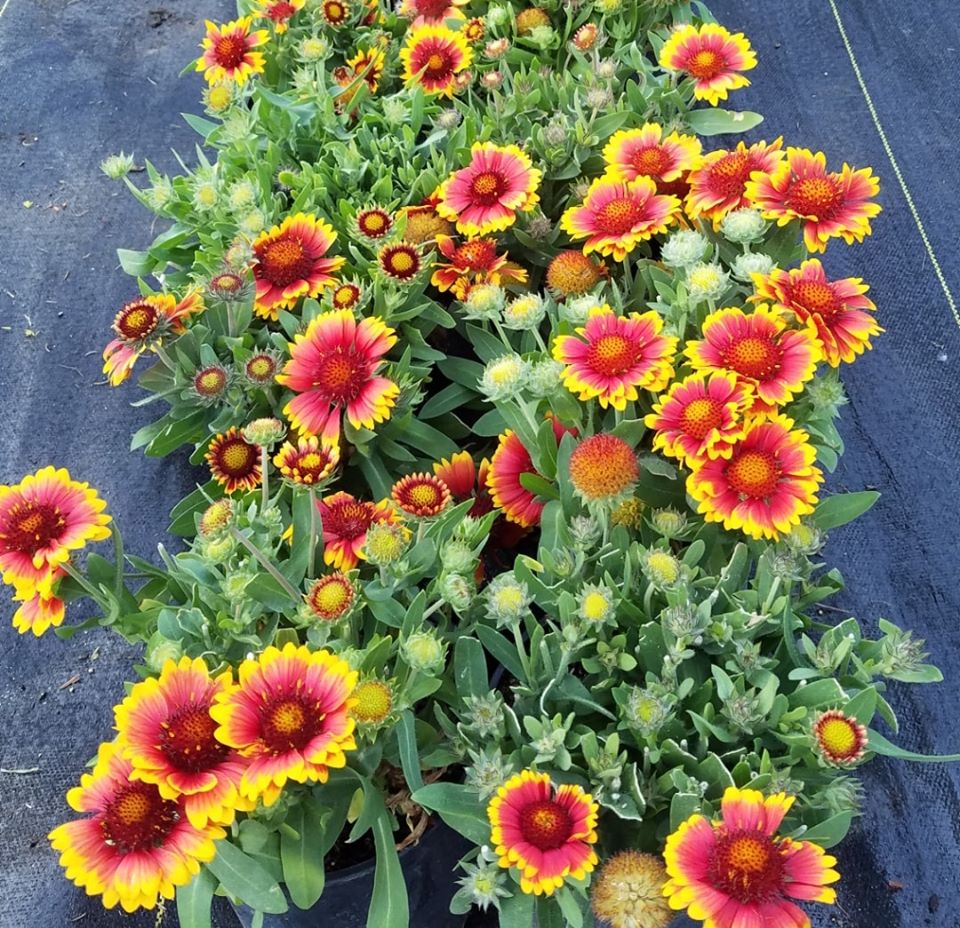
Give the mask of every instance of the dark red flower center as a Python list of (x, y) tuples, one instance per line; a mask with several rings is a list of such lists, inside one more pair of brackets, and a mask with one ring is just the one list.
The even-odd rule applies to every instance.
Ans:
[(253, 472), (257, 463), (257, 448), (239, 437), (232, 437), (222, 441), (216, 450), (216, 461), (220, 470), (229, 477), (237, 478), (247, 476)]
[(740, 374), (760, 380), (767, 379), (779, 370), (782, 357), (782, 348), (771, 337), (747, 336), (735, 340), (722, 350), (723, 361), (726, 366)]
[(666, 152), (659, 146), (650, 146), (636, 149), (630, 157), (630, 163), (639, 175), (657, 177), (670, 168), (671, 161)]
[(300, 694), (284, 694), (271, 698), (266, 693), (267, 699), (260, 709), (260, 715), (263, 741), (269, 750), (278, 755), (290, 751), (302, 751), (322, 729), (325, 714), (320, 710), (320, 702), (312, 702)]
[(363, 536), (372, 524), (374, 508), (373, 504), (355, 500), (335, 503), (327, 509), (324, 518), (324, 529), (339, 539), (349, 541)]
[(280, 237), (262, 244), (257, 250), (258, 263), (255, 267), (255, 272), (259, 278), (266, 280), (277, 287), (285, 287), (295, 281), (307, 279), (312, 269), (314, 263), (299, 240), (285, 234)]
[(227, 71), (240, 67), (244, 62), (247, 50), (247, 45), (243, 37), (238, 35), (226, 35), (216, 40), (214, 48), (214, 56), (218, 64)]
[(715, 77), (725, 69), (726, 63), (724, 57), (716, 51), (709, 49), (701, 49), (691, 56), (687, 63), (686, 71), (698, 80), (709, 80)]
[(0, 525), (0, 542), (5, 550), (22, 552), (31, 556), (61, 538), (67, 523), (59, 506), (24, 500), (13, 505), (8, 513), (4, 524)]
[(680, 424), (685, 433), (699, 440), (703, 439), (713, 430), (721, 426), (723, 421), (723, 403), (711, 397), (697, 397), (685, 406), (680, 417)]
[(483, 206), (490, 206), (498, 202), (503, 194), (508, 190), (509, 186), (505, 176), (493, 171), (481, 171), (472, 178), (471, 185), (471, 194), (476, 204)]
[(841, 309), (843, 304), (834, 291), (826, 282), (811, 280), (801, 280), (793, 286), (793, 301), (806, 311), (824, 316), (831, 316)]
[(731, 152), (725, 155), (712, 165), (709, 171), (709, 180), (708, 185), (710, 192), (717, 194), (725, 199), (742, 197), (745, 185), (755, 167), (752, 163), (747, 152)]
[(786, 200), (788, 207), (802, 216), (811, 216), (819, 220), (831, 219), (844, 202), (844, 193), (838, 182), (832, 176), (806, 178), (796, 181), (789, 189)]
[(562, 846), (568, 841), (573, 830), (573, 823), (569, 813), (564, 807), (552, 800), (542, 800), (523, 807), (520, 816), (520, 830), (524, 840), (541, 851), (553, 850)]
[(369, 210), (361, 213), (358, 217), (358, 227), (364, 235), (370, 238), (380, 238), (388, 232), (392, 224), (391, 216), (382, 210)]
[(632, 198), (621, 196), (613, 199), (606, 203), (597, 210), (595, 218), (596, 227), (602, 232), (611, 236), (619, 236), (631, 232), (636, 225), (644, 219), (644, 206)]
[(114, 322), (114, 330), (121, 338), (131, 342), (142, 340), (155, 332), (160, 322), (160, 312), (154, 305), (144, 300), (135, 300), (123, 307)]
[(777, 489), (781, 473), (781, 467), (775, 456), (769, 452), (756, 449), (749, 449), (736, 454), (726, 468), (726, 480), (740, 496), (758, 499), (764, 499), (774, 494)]
[(131, 781), (127, 786), (120, 788), (113, 797), (102, 814), (101, 827), (104, 838), (118, 853), (123, 854), (162, 847), (167, 837), (181, 818), (177, 803), (163, 799), (155, 785)]
[(588, 366), (599, 373), (608, 376), (619, 376), (625, 373), (635, 366), (642, 354), (642, 348), (632, 340), (620, 334), (605, 334), (596, 338), (589, 347), (587, 359)]
[(720, 832), (708, 863), (708, 880), (714, 888), (743, 904), (771, 902), (781, 897), (784, 883), (784, 865), (783, 858), (776, 843), (769, 836), (757, 831), (737, 830)]
[(207, 706), (192, 705), (177, 710), (162, 725), (160, 735), (160, 749), (174, 767), (192, 773), (204, 771), (220, 764), (229, 753), (229, 748), (215, 739), (214, 734), (217, 724), (210, 716)]
[(314, 364), (313, 387), (323, 394), (326, 399), (337, 405), (346, 405), (358, 396), (369, 377), (369, 364), (361, 355), (338, 348), (320, 358)]

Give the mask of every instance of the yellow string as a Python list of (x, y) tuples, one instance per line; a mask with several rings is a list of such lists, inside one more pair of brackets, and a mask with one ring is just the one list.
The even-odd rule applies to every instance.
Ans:
[(960, 326), (960, 312), (943, 272), (913, 198), (880, 120), (878, 113), (867, 87), (835, 0), (827, 0), (833, 13), (837, 26), (868, 109), (884, 149), (911, 213), (936, 276), (942, 288), (949, 307), (958, 326)]

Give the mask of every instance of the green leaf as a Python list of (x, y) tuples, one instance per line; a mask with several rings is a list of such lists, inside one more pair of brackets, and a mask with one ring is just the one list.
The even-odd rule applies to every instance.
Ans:
[(376, 864), (373, 889), (367, 919), (367, 928), (406, 928), (409, 924), (409, 907), (406, 886), (393, 835), (391, 817), (380, 799), (380, 811), (373, 825), (373, 832), (376, 851)]
[(155, 260), (151, 258), (147, 252), (125, 249), (117, 249), (117, 257), (124, 272), (133, 277), (146, 277), (151, 274), (156, 264)]
[(490, 842), (490, 827), (485, 814), (483, 805), (475, 794), (462, 785), (448, 782), (441, 782), (427, 785), (416, 791), (411, 797), (414, 802), (437, 813), (445, 823), (478, 845)]
[(396, 728), (401, 765), (410, 791), (415, 792), (423, 787), (422, 775), (416, 737), (415, 720), (411, 711), (407, 709), (402, 712)]
[(846, 836), (853, 819), (853, 812), (843, 812), (835, 815), (805, 831), (800, 837), (805, 841), (809, 841), (819, 845), (824, 848), (829, 848), (835, 846)]
[(670, 809), (670, 832), (676, 831), (679, 826), (691, 816), (701, 811), (701, 798), (698, 794), (677, 792), (672, 797)]
[(262, 866), (230, 842), (223, 839), (216, 844), (217, 853), (215, 857), (207, 866), (211, 873), (216, 877), (227, 892), (252, 908), (271, 914), (284, 914), (288, 908), (287, 902), (278, 884)]
[(878, 491), (861, 491), (850, 493), (833, 495), (826, 498), (819, 503), (812, 517), (812, 521), (822, 530), (829, 530), (846, 524), (855, 519), (867, 511), (876, 503), (880, 496)]
[(856, 718), (858, 722), (867, 726), (872, 720), (876, 711), (878, 694), (874, 686), (869, 686), (858, 693), (845, 704), (843, 708), (844, 712)]
[(187, 885), (177, 887), (176, 894), (177, 915), (181, 928), (211, 928), (211, 908), (214, 892), (216, 888), (216, 879), (203, 867), (198, 874)]
[(487, 651), (498, 661), (518, 680), (523, 680), (524, 676), (523, 668), (514, 645), (496, 631), (486, 626), (478, 625), (476, 629), (477, 634)]
[(940, 755), (927, 755), (914, 752), (898, 747), (877, 732), (868, 728), (868, 749), (878, 754), (898, 759), (929, 763), (944, 762), (955, 762), (960, 761), (960, 754)]
[(515, 887), (514, 895), (503, 899), (500, 904), (500, 913), (499, 922), (500, 928), (531, 928), (534, 924), (535, 895), (520, 892), (518, 887)]
[(763, 120), (762, 116), (756, 112), (746, 111), (729, 111), (717, 108), (695, 110), (687, 114), (687, 124), (697, 135), (706, 136), (746, 132), (760, 124)]
[(418, 413), (419, 417), (425, 419), (432, 419), (459, 408), (467, 402), (476, 397), (476, 392), (468, 387), (458, 383), (453, 383), (433, 395), (420, 409)]
[(284, 883), (291, 900), (300, 909), (308, 909), (320, 899), (325, 884), (324, 845), (325, 823), (319, 809), (308, 800), (293, 809), (287, 814), (286, 823), (297, 833), (295, 838), (288, 829), (281, 830), (280, 851)]
[(488, 692), (490, 688), (486, 660), (481, 643), (473, 637), (461, 636), (456, 641), (454, 651), (454, 659), (455, 681), (457, 692), (460, 696), (479, 696)]

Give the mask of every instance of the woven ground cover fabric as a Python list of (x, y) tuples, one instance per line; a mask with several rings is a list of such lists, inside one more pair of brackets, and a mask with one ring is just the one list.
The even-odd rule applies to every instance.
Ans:
[[(100, 489), (133, 552), (148, 557), (161, 537), (167, 511), (192, 486), (193, 475), (183, 459), (150, 460), (127, 451), (129, 436), (148, 417), (127, 405), (136, 389), (113, 392), (101, 384), (99, 355), (113, 314), (132, 292), (132, 281), (116, 269), (115, 247), (141, 247), (151, 238), (149, 215), (95, 168), (100, 158), (123, 147), (171, 168), (170, 147), (189, 153), (195, 138), (177, 114), (198, 109), (200, 79), (174, 79), (194, 51), (205, 18), (224, 19), (233, 9), (213, 0), (120, 4), (106, 0), (9, 0), (0, 3), (0, 54), (6, 78), (0, 86), (0, 254), (0, 479), (7, 481), (51, 461)], [(761, 63), (730, 106), (763, 112), (767, 121), (748, 138), (773, 138), (827, 152), (830, 163), (871, 164), (881, 179), (883, 212), (866, 244), (852, 249), (831, 246), (824, 262), (834, 276), (864, 276), (887, 330), (871, 354), (843, 372), (851, 399), (841, 425), (848, 450), (830, 484), (837, 490), (879, 489), (884, 496), (872, 512), (833, 536), (826, 559), (844, 572), (849, 588), (834, 604), (869, 624), (881, 614), (924, 637), (949, 683), (891, 694), (903, 725), (899, 743), (924, 752), (960, 750), (960, 591), (956, 588), (960, 486), (956, 455), (960, 408), (955, 400), (960, 333), (858, 86), (828, 0), (712, 0), (719, 21), (750, 36)], [(136, 654), (105, 635), (86, 633), (67, 642), (18, 636), (5, 620), (0, 626), (0, 703), (4, 711), (0, 765), (0, 778), (0, 920), (1, 928), (150, 926), (154, 916), (108, 913), (64, 880), (44, 835), (69, 813), (62, 796), (111, 727), (110, 706), (119, 698)], [(843, 0), (837, 3), (865, 81), (950, 287), (960, 291), (960, 232), (953, 212), (960, 170), (953, 152), (960, 128), (960, 87), (950, 81), (960, 49), (960, 14), (951, 0), (905, 6), (897, 0)], [(875, 761), (863, 770), (868, 796), (865, 813), (839, 851), (842, 880), (837, 909), (819, 909), (814, 925), (856, 928), (960, 925), (960, 769)], [(220, 912), (215, 925), (234, 928), (233, 916)]]

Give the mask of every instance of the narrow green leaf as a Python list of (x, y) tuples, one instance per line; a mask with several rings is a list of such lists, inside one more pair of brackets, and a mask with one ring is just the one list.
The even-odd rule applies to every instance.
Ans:
[(898, 747), (877, 732), (868, 729), (868, 749), (878, 754), (898, 759), (929, 763), (944, 762), (955, 762), (960, 761), (960, 754), (938, 755), (927, 755), (914, 752)]
[(861, 491), (852, 493), (839, 494), (827, 497), (819, 503), (812, 517), (813, 522), (822, 530), (829, 530), (846, 524), (855, 519), (867, 511), (876, 503), (880, 496), (879, 492), (873, 491)]
[(286, 823), (298, 834), (295, 838), (288, 830), (281, 831), (280, 850), (284, 883), (291, 900), (300, 909), (308, 909), (318, 901), (324, 889), (325, 877), (323, 845), (324, 839), (324, 821), (319, 809), (309, 801), (292, 809), (287, 816)]
[(416, 791), (411, 798), (415, 803), (438, 813), (444, 822), (480, 846), (490, 840), (490, 827), (485, 814), (483, 804), (479, 801), (478, 797), (461, 784), (444, 782), (429, 784)]
[(252, 908), (271, 914), (282, 914), (288, 910), (287, 902), (278, 884), (262, 866), (230, 842), (224, 840), (217, 842), (217, 855), (207, 866), (211, 873), (216, 877), (227, 892)]
[(176, 894), (177, 915), (181, 928), (211, 928), (211, 906), (217, 880), (203, 867), (198, 874), (186, 885), (177, 887)]
[(419, 755), (416, 738), (415, 720), (411, 711), (407, 709), (402, 712), (396, 728), (401, 765), (410, 791), (415, 792), (423, 786)]
[(376, 851), (376, 864), (373, 891), (368, 912), (367, 928), (409, 928), (409, 907), (406, 886), (393, 835), (390, 816), (381, 800), (381, 810), (373, 825), (373, 832)]
[(500, 928), (531, 928), (534, 924), (535, 896), (520, 892), (518, 887), (514, 887), (514, 895), (501, 900), (499, 922)]
[(731, 111), (715, 108), (695, 110), (687, 114), (687, 124), (697, 135), (706, 136), (746, 132), (760, 124), (764, 120), (760, 114), (749, 111)]

